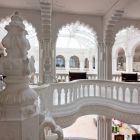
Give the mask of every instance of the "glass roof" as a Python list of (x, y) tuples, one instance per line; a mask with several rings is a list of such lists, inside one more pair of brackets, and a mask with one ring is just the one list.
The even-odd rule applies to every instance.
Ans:
[(95, 31), (94, 31), (88, 27), (82, 24), (79, 23), (81, 22), (75, 22), (77, 23), (73, 23), (69, 25), (67, 25), (63, 27), (62, 28), (59, 32), (58, 35), (58, 37), (56, 45), (57, 48), (73, 48), (77, 49), (80, 48), (81, 50), (81, 48), (85, 49), (90, 48), (97, 47), (97, 37)]

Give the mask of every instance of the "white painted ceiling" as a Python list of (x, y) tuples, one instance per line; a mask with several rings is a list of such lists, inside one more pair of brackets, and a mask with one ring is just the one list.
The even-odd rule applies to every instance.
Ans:
[[(112, 7), (120, 0), (53, 0), (53, 10), (56, 11), (72, 13), (81, 14), (99, 15), (104, 15), (108, 12), (109, 12)], [(0, 7), (18, 8), (23, 9), (34, 9), (39, 10), (40, 8), (39, 0), (0, 0)], [(125, 10), (124, 16), (128, 18), (140, 19), (140, 0), (129, 0), (130, 2), (126, 5)]]

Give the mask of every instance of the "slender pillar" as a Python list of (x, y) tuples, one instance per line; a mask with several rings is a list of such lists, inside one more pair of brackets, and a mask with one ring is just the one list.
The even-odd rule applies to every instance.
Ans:
[(69, 62), (70, 58), (66, 57), (65, 60), (65, 68), (68, 73), (70, 69), (70, 63), (69, 65), (70, 60)]
[(40, 85), (43, 81), (43, 74), (44, 70), (42, 61), (43, 55), (43, 46), (42, 41), (43, 40), (39, 39), (39, 83)]
[(54, 63), (52, 63), (52, 61), (54, 57), (53, 55), (54, 55), (52, 47), (51, 32), (51, 27), (52, 11), (52, 0), (40, 0), (41, 13), (42, 27), (42, 41), (43, 53), (42, 57), (43, 73), (43, 82), (48, 83), (54, 82), (52, 81), (55, 80), (55, 76), (53, 72)]
[(117, 68), (117, 58), (113, 58), (112, 61), (112, 73), (115, 74), (116, 74)]
[(98, 116), (97, 120), (98, 134), (98, 140), (111, 140), (112, 138), (112, 120), (103, 116)]
[(127, 56), (126, 59), (126, 72), (133, 72), (133, 56)]
[(105, 58), (104, 51), (104, 47), (103, 43), (99, 43), (98, 52), (98, 79), (105, 79)]
[(112, 80), (112, 43), (106, 43), (105, 46), (105, 79), (108, 80)]
[(105, 136), (104, 125), (104, 118), (102, 116), (98, 116), (97, 122), (98, 132), (98, 140), (104, 140)]
[(89, 60), (89, 71), (92, 72), (93, 70), (93, 57), (90, 57)]
[(80, 71), (84, 71), (84, 59), (83, 58), (79, 60), (80, 62)]
[(108, 118), (105, 119), (106, 135), (106, 139), (104, 140), (112, 140), (112, 119)]

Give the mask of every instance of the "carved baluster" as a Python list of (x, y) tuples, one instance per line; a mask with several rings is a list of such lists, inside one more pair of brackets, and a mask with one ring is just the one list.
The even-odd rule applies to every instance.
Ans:
[(119, 98), (119, 91), (118, 93), (119, 89), (119, 86), (117, 84), (116, 89), (116, 100), (119, 100), (118, 96)]
[(88, 83), (87, 87), (88, 97), (90, 96), (89, 90), (90, 86)]
[(98, 96), (101, 97), (101, 90), (102, 84), (100, 83), (98, 83)]
[(93, 86), (93, 90), (94, 90), (93, 96), (96, 96), (96, 84), (94, 82)]
[(70, 104), (73, 100), (72, 93), (72, 89), (70, 88), (69, 87), (70, 95)]
[(125, 102), (125, 98), (126, 94), (125, 93), (126, 88), (125, 85), (122, 89), (123, 98), (123, 102)]
[(104, 93), (105, 91), (105, 98), (107, 98), (107, 84), (105, 83), (104, 85), (105, 89)]
[(65, 104), (68, 104), (68, 89), (66, 87), (65, 92)]
[(113, 99), (113, 85), (111, 83), (110, 87), (111, 99)]
[(83, 89), (83, 97), (85, 97), (85, 85), (82, 85)]
[(79, 99), (81, 97), (80, 94), (80, 85), (78, 83), (78, 89)]
[(61, 89), (59, 88), (57, 88), (58, 92), (58, 105), (61, 105)]
[(133, 103), (133, 96), (136, 96), (133, 94), (133, 90), (135, 90), (131, 87), (129, 87), (130, 95), (130, 103)]

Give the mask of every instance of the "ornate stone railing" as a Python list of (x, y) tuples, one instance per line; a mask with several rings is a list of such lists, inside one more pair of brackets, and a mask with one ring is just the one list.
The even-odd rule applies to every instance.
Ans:
[[(112, 80), (115, 81), (121, 81), (121, 74), (112, 74)], [(140, 81), (140, 73), (138, 73), (138, 78)]]
[[(70, 124), (75, 120), (77, 116), (84, 114), (99, 114), (104, 115), (110, 117), (114, 117), (120, 120), (125, 120), (123, 121), (135, 124), (134, 123), (140, 124), (140, 109), (139, 111), (140, 105), (140, 88), (139, 83), (129, 83), (112, 81), (98, 80), (78, 80), (73, 82), (65, 83), (60, 83), (52, 84), (34, 88), (36, 90), (40, 97), (41, 108), (42, 112), (46, 112), (50, 111), (57, 122), (57, 124), (61, 125), (62, 127)], [(134, 119), (131, 118), (132, 115)], [(66, 119), (69, 118), (69, 120)], [(68, 116), (70, 117), (65, 117)]]
[[(59, 83), (60, 82), (69, 82), (69, 74), (67, 73), (58, 73), (57, 72), (56, 77)], [(96, 78), (98, 77), (97, 74), (87, 74), (87, 79), (92, 80), (98, 79)]]
[(60, 82), (68, 82), (69, 80), (69, 74), (65, 73), (65, 74), (60, 73), (58, 74), (57, 72), (56, 77), (57, 81)]
[(121, 81), (121, 74), (112, 74), (112, 80), (115, 81)]

